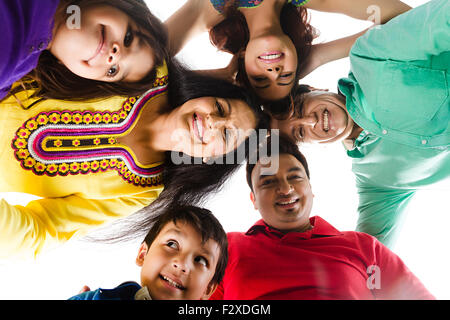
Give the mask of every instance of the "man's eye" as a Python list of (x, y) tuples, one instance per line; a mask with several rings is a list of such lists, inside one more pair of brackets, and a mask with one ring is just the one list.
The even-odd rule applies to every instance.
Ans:
[(132, 43), (134, 39), (134, 34), (131, 28), (129, 27), (126, 34), (124, 38), (124, 46), (127, 47), (131, 46)]
[(195, 261), (206, 267), (207, 265), (208, 267), (208, 263), (207, 259), (201, 256), (199, 256), (195, 258)]
[(262, 181), (261, 185), (269, 185), (273, 183), (274, 181), (274, 179), (266, 179)]
[(118, 74), (119, 70), (118, 66), (114, 65), (107, 71), (106, 77), (111, 77), (111, 78), (116, 76)]
[(295, 137), (294, 137), (296, 141), (303, 141), (304, 137), (304, 132), (303, 127), (299, 127), (296, 131), (295, 129)]

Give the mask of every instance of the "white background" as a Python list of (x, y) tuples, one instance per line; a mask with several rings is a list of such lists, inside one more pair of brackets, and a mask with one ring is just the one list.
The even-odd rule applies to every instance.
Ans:
[[(89, 285), (91, 289), (104, 288), (112, 288), (125, 281), (133, 280), (139, 282), (139, 269), (134, 263), (141, 238), (133, 242), (111, 245), (74, 240), (40, 257), (34, 261), (0, 261), (0, 299), (66, 299), (78, 293), (83, 285)], [(450, 221), (448, 199), (449, 190), (440, 189), (420, 192), (410, 204), (408, 217), (395, 251), (438, 299), (450, 299), (448, 272), (450, 257), (448, 246), (447, 227)], [(312, 187), (315, 195), (312, 215), (319, 215), (341, 230), (354, 230), (357, 218), (357, 200), (350, 160), (346, 155), (342, 146), (338, 144), (326, 146), (309, 146), (302, 149), (308, 160), (310, 166)], [(254, 210), (249, 199), (249, 191), (245, 179), (245, 170), (240, 170), (226, 186), (223, 191), (206, 205), (218, 216), (226, 231), (246, 231), (259, 217), (258, 212)], [(311, 11), (311, 24), (321, 31), (321, 35), (316, 41), (329, 41), (358, 32), (369, 26), (369, 22), (355, 20), (342, 15)], [(192, 42), (177, 56), (193, 68), (205, 69), (225, 66), (231, 57), (227, 54), (218, 52), (210, 45), (208, 37), (205, 33)], [(335, 92), (338, 78), (347, 75), (349, 68), (349, 59), (341, 59), (318, 69), (301, 81), (318, 88), (323, 88)], [(150, 8), (163, 22), (186, 1), (183, 0), (146, 0)], [(24, 204), (32, 198), (26, 195), (10, 194), (0, 194), (11, 203)], [(415, 7), (428, 1), (420, 0), (405, 0), (410, 6)]]

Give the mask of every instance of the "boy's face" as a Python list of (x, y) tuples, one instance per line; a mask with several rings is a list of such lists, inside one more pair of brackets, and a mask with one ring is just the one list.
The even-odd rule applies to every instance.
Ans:
[(179, 220), (176, 224), (170, 222), (164, 226), (149, 248), (144, 242), (141, 246), (135, 263), (142, 268), (141, 273), (141, 284), (148, 289), (152, 299), (163, 300), (191, 300), (208, 299), (218, 285), (212, 283), (220, 253), (219, 244), (210, 238), (203, 244), (201, 234), (189, 224)]

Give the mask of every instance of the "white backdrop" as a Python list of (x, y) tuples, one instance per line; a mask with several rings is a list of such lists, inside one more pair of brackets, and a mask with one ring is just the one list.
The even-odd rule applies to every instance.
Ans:
[[(139, 269), (134, 263), (140, 240), (129, 243), (110, 245), (74, 240), (32, 261), (0, 261), (0, 299), (66, 299), (78, 293), (83, 285), (88, 285), (92, 289), (114, 287), (125, 281), (131, 280), (139, 282)], [(447, 197), (449, 192), (442, 189), (420, 192), (411, 203), (408, 217), (395, 251), (438, 299), (450, 299), (449, 289), (450, 281), (447, 276), (450, 257), (448, 246), (447, 227), (450, 221)], [(320, 215), (340, 230), (354, 230), (357, 217), (357, 200), (350, 160), (340, 144), (325, 146), (309, 146), (302, 149), (308, 160), (310, 166), (312, 187), (315, 195), (312, 215)], [(207, 206), (218, 216), (226, 231), (246, 231), (259, 217), (258, 212), (254, 210), (249, 199), (249, 191), (245, 179), (245, 170), (241, 170), (227, 184), (222, 192), (209, 202)], [(311, 22), (322, 34), (316, 41), (328, 41), (352, 34), (371, 26), (369, 22), (355, 20), (342, 15), (311, 11)], [(218, 52), (210, 45), (208, 36), (204, 34), (191, 42), (177, 57), (192, 67), (204, 69), (226, 66), (231, 56)], [(326, 88), (336, 93), (337, 79), (348, 74), (349, 66), (349, 59), (343, 59), (319, 68), (301, 82), (320, 88)], [(146, 0), (150, 8), (163, 22), (186, 1), (184, 0)], [(11, 203), (24, 204), (34, 197), (21, 194), (0, 194), (4, 198)], [(422, 0), (405, 0), (410, 6), (415, 7), (428, 1)]]

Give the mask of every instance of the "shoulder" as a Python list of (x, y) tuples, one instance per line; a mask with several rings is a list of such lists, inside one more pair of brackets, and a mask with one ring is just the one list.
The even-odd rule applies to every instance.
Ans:
[(135, 282), (125, 282), (115, 288), (111, 289), (104, 289), (100, 288), (94, 291), (90, 291), (82, 293), (71, 298), (68, 300), (134, 300), (135, 293), (142, 287)]

